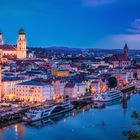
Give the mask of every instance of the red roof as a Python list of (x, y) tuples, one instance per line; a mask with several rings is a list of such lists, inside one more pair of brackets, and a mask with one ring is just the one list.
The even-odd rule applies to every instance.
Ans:
[(0, 49), (7, 51), (16, 51), (16, 46), (14, 45), (10, 45), (4, 44), (6, 45), (0, 45)]
[(128, 57), (124, 54), (114, 54), (116, 55), (112, 55), (109, 59), (109, 61), (131, 61), (129, 57)]
[(91, 82), (93, 83), (99, 83), (99, 81), (98, 80), (94, 80), (94, 81)]
[(52, 78), (45, 79), (41, 78), (37, 78), (33, 79), (34, 81), (43, 82), (50, 83), (50, 84), (54, 81), (60, 80), (58, 81), (63, 82), (61, 79), (61, 77), (60, 79), (59, 77), (54, 79)]
[(9, 59), (15, 59), (17, 57), (14, 55), (15, 56), (11, 55), (5, 55), (2, 57)]

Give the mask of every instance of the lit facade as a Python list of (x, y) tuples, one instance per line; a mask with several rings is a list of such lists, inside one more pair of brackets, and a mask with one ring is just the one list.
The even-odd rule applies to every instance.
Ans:
[(112, 64), (114, 68), (117, 67), (129, 67), (131, 64), (131, 59), (129, 57), (128, 52), (128, 48), (126, 43), (125, 46), (123, 50), (123, 53), (121, 54), (115, 54), (110, 57), (108, 61), (108, 62)]
[(17, 99), (31, 102), (43, 102), (47, 100), (52, 100), (53, 98), (54, 90), (52, 85), (46, 83), (34, 81), (27, 81), (16, 85), (15, 87), (15, 91), (16, 97)]
[(27, 54), (25, 53), (27, 53), (26, 42), (25, 34), (23, 29), (22, 28), (19, 32), (18, 36), (17, 45), (8, 45), (3, 43), (2, 34), (1, 32), (0, 35), (0, 57), (10, 56), (14, 57), (18, 59), (25, 59)]
[(106, 80), (104, 83), (102, 80), (95, 80), (91, 82), (91, 92), (94, 93), (98, 93), (105, 92), (107, 88)]
[(64, 97), (75, 98), (77, 98), (78, 94), (77, 93), (78, 88), (76, 84), (71, 83), (67, 83), (65, 86), (64, 93)]
[(81, 96), (85, 94), (86, 92), (86, 84), (82, 83), (75, 84), (77, 85), (77, 96)]
[(55, 76), (65, 77), (69, 76), (69, 70), (61, 68), (52, 68), (51, 71), (52, 75)]
[(14, 97), (15, 99), (15, 85), (24, 81), (24, 80), (18, 77), (4, 77), (2, 80), (2, 84), (1, 82), (2, 87), (1, 94), (3, 98), (3, 99), (7, 99), (12, 100)]
[(120, 84), (121, 82), (123, 86), (124, 85), (128, 83), (129, 75), (129, 73), (127, 72), (123, 72), (121, 73), (117, 73), (113, 74), (113, 75), (117, 80), (119, 83)]

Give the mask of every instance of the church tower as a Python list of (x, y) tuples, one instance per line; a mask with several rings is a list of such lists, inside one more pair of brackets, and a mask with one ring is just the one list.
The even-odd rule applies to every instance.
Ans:
[(26, 52), (27, 54), (26, 50), (27, 52), (26, 46), (26, 42), (25, 33), (23, 29), (20, 29), (17, 42), (17, 59), (21, 59), (21, 60), (26, 58), (26, 54), (27, 56)]
[(4, 42), (2, 36), (2, 32), (0, 32), (0, 45), (4, 45)]
[(124, 53), (128, 58), (128, 49), (129, 51), (127, 44), (126, 43), (124, 47), (123, 51), (124, 49)]

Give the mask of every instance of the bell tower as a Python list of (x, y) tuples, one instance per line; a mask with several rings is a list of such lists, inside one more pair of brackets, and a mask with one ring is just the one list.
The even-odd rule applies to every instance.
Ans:
[(124, 54), (125, 54), (127, 58), (128, 56), (128, 50), (129, 52), (127, 44), (125, 44), (123, 51), (124, 49)]
[(25, 33), (23, 29), (20, 29), (19, 32), (17, 43), (17, 59), (22, 59), (20, 60), (25, 59), (27, 54), (25, 53), (27, 53), (26, 50), (27, 52), (26, 46), (26, 42)]

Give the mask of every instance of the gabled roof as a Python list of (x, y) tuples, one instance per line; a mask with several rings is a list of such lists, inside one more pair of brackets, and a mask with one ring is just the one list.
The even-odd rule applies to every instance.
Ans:
[(49, 84), (43, 82), (39, 82), (31, 80), (32, 81), (28, 81), (17, 84), (18, 85), (25, 85), (30, 86), (28, 85), (35, 86), (45, 86)]
[(9, 81), (13, 81), (24, 80), (22, 78), (18, 77), (11, 77), (7, 76), (9, 77), (3, 77), (2, 80), (4, 82)]
[(112, 55), (109, 59), (109, 61), (131, 61), (129, 57), (128, 57), (124, 54), (116, 54)]
[(16, 45), (10, 45), (4, 44), (6, 45), (0, 45), (0, 49), (7, 51), (16, 51)]

